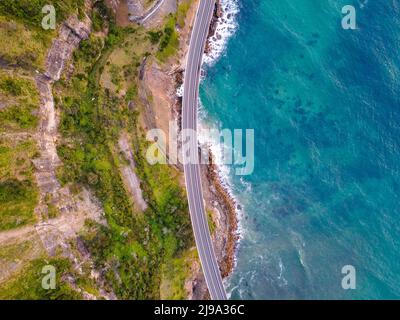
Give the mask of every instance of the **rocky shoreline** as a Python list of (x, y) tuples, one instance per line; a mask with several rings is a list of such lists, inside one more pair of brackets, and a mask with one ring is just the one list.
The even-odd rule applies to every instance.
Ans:
[[(231, 195), (219, 173), (219, 169), (210, 150), (208, 150), (209, 160), (207, 165), (203, 165), (201, 169), (201, 174), (205, 200), (207, 209), (212, 209), (212, 220), (215, 225), (215, 229), (212, 236), (219, 266), (223, 278), (229, 277), (235, 265), (235, 254), (239, 239), (238, 232), (238, 216), (237, 211), (238, 207), (235, 200)], [(210, 41), (212, 37), (216, 36), (217, 24), (222, 15), (222, 9), (220, 0), (217, 0), (211, 24), (209, 30), (208, 39), (206, 44), (205, 55), (211, 50), (210, 45)], [(201, 290), (201, 285), (206, 285), (202, 273), (193, 282), (193, 286), (195, 294), (191, 297), (195, 299), (199, 298), (208, 299), (209, 295), (206, 289)], [(178, 88), (182, 83), (182, 76), (177, 76), (178, 83), (176, 85)], [(199, 292), (204, 291), (203, 294)]]
[[(106, 31), (95, 32), (90, 13), (93, 8), (93, 0), (85, 0), (84, 16), (73, 14), (60, 24), (55, 37), (47, 51), (44, 70), (32, 75), (40, 97), (38, 113), (39, 126), (32, 136), (36, 139), (38, 152), (32, 160), (34, 168), (34, 179), (38, 186), (39, 198), (35, 211), (37, 218), (36, 224), (14, 232), (0, 234), (0, 241), (35, 235), (35, 240), (49, 257), (63, 257), (70, 261), (75, 275), (67, 275), (64, 280), (85, 299), (117, 299), (117, 295), (109, 286), (104, 277), (103, 271), (94, 261), (95, 253), (91, 253), (85, 245), (82, 234), (87, 220), (95, 221), (99, 225), (108, 225), (102, 204), (87, 187), (75, 188), (72, 184), (60, 182), (59, 170), (64, 165), (56, 149), (66, 140), (59, 130), (62, 110), (58, 96), (63, 94), (62, 81), (69, 81), (74, 69), (73, 53), (79, 46), (80, 42), (91, 37), (105, 37)], [(182, 101), (177, 94), (177, 88), (182, 85), (187, 51), (199, 0), (154, 0), (155, 5), (163, 3), (145, 24), (143, 32), (164, 27), (165, 19), (171, 12), (176, 13), (183, 1), (191, 4), (185, 13), (185, 21), (175, 25), (180, 41), (176, 54), (170, 56), (168, 60), (161, 62), (151, 54), (147, 55), (138, 62), (137, 87), (137, 105), (132, 101), (127, 102), (128, 110), (140, 109), (139, 126), (145, 131), (154, 128), (160, 128), (167, 133), (169, 121), (174, 121), (180, 126)], [(235, 250), (238, 238), (237, 229), (236, 203), (227, 189), (210, 152), (209, 164), (201, 165), (201, 181), (215, 249), (222, 276), (226, 277), (232, 272), (235, 262)], [(178, 285), (182, 288), (181, 279), (185, 279), (184, 290), (178, 298), (201, 299), (209, 299), (208, 291), (196, 252), (196, 248), (192, 242), (182, 258), (185, 264)], [(125, 161), (121, 166), (121, 173), (134, 203), (141, 212), (146, 211), (147, 205), (142, 193), (140, 182), (135, 174), (135, 167), (128, 137), (123, 134), (119, 139), (116, 148)], [(128, 3), (141, 2), (141, 0), (111, 0), (106, 2), (115, 13), (117, 26), (127, 27), (125, 19), (118, 20), (118, 16), (127, 16), (126, 7)], [(209, 33), (209, 39), (217, 34), (217, 24), (221, 14), (220, 0), (217, 1)], [(96, 291), (81, 288), (76, 283), (76, 275), (90, 278)], [(185, 186), (183, 179), (183, 167), (175, 164), (174, 173), (183, 190)], [(210, 50), (209, 41), (206, 47), (206, 53)], [(190, 232), (190, 223), (184, 226)]]
[[(142, 116), (143, 129), (160, 128), (167, 132), (166, 122), (176, 121), (180, 129), (182, 102), (182, 98), (177, 96), (176, 91), (183, 84), (184, 70), (191, 32), (196, 14), (198, 0), (194, 0), (187, 14), (185, 26), (180, 30), (181, 44), (178, 54), (178, 61), (168, 63), (164, 66), (160, 66), (150, 59), (145, 59), (140, 67), (139, 82), (139, 92), (144, 108)], [(215, 226), (212, 236), (221, 273), (224, 278), (230, 275), (235, 265), (235, 253), (239, 239), (238, 233), (237, 204), (226, 187), (210, 152), (210, 164), (201, 166), (202, 183), (207, 211), (212, 213), (212, 219)], [(203, 274), (198, 259), (194, 259), (191, 268), (191, 275), (186, 281), (185, 286), (189, 299), (210, 299)], [(217, 0), (209, 32), (205, 53), (206, 54), (211, 50), (210, 41), (213, 36), (219, 37), (216, 33), (218, 23), (223, 14), (220, 0)], [(117, 15), (122, 13), (118, 11), (118, 6), (122, 1), (115, 0), (113, 8)], [(179, 171), (183, 172), (183, 166), (176, 165)], [(152, 104), (148, 101), (151, 96)]]
[[(187, 15), (185, 27), (180, 30), (181, 44), (179, 52), (179, 64), (168, 64), (162, 67), (149, 63), (142, 68), (141, 87), (140, 91), (149, 93), (159, 101), (169, 101), (169, 114), (162, 113), (160, 105), (156, 108), (147, 103), (143, 117), (146, 128), (160, 127), (168, 133), (168, 129), (163, 123), (170, 121), (175, 121), (179, 129), (181, 129), (182, 98), (177, 93), (183, 84), (186, 55), (188, 50), (191, 32), (195, 17), (198, 1), (192, 3), (192, 7)], [(209, 149), (210, 163), (201, 166), (201, 174), (204, 197), (207, 211), (211, 214), (214, 227), (212, 235), (216, 254), (221, 273), (224, 278), (230, 275), (235, 265), (235, 253), (239, 239), (238, 234), (237, 205), (223, 181), (218, 168), (213, 160), (213, 156)], [(209, 299), (208, 291), (199, 261), (195, 260), (192, 264), (192, 276), (187, 280), (185, 285), (189, 299)], [(216, 37), (217, 26), (222, 14), (222, 8), (219, 0), (217, 0), (204, 54), (209, 53), (211, 38)], [(179, 165), (175, 167), (183, 173), (183, 166)]]
[[(139, 82), (139, 94), (144, 106), (141, 123), (144, 129), (160, 128), (167, 132), (166, 122), (176, 121), (180, 127), (182, 99), (176, 95), (176, 89), (183, 84), (184, 65), (189, 44), (191, 29), (195, 19), (198, 0), (195, 0), (192, 4), (187, 14), (185, 27), (179, 30), (181, 40), (181, 44), (178, 54), (178, 61), (170, 62), (160, 67), (153, 59), (145, 59), (140, 67)], [(210, 159), (209, 164), (201, 166), (202, 183), (207, 211), (211, 214), (212, 221), (215, 226), (212, 235), (215, 249), (222, 276), (225, 278), (231, 274), (235, 264), (235, 253), (239, 237), (238, 233), (237, 204), (226, 187), (210, 152)], [(208, 299), (209, 295), (199, 261), (194, 259), (191, 268), (191, 275), (186, 281), (185, 286), (189, 299)], [(208, 37), (205, 54), (210, 50), (210, 39), (216, 36), (217, 24), (222, 14), (221, 0), (217, 0)], [(122, 1), (115, 0), (112, 7), (118, 15), (118, 6)], [(182, 172), (184, 167), (178, 165), (177, 169)]]
[(220, 0), (217, 0), (216, 3), (213, 15), (209, 29), (209, 32), (206, 45), (205, 52), (206, 54), (210, 52), (211, 49), (210, 44), (210, 40), (213, 36), (217, 36), (216, 33), (218, 21), (222, 16), (223, 15), (222, 8)]

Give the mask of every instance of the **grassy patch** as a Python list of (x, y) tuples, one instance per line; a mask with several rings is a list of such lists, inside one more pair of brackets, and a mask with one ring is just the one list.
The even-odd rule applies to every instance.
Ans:
[(22, 142), (18, 142), (7, 140), (0, 140), (0, 230), (5, 230), (35, 222), (34, 209), (38, 201), (38, 190), (33, 179), (33, 167), (31, 160), (36, 154), (36, 146), (32, 140)]
[(0, 202), (2, 205), (0, 209), (0, 230), (5, 230), (17, 227), (30, 223), (34, 223), (36, 220), (33, 212), (37, 202), (37, 193), (34, 193), (35, 187), (31, 182), (27, 181), (8, 180), (0, 183)]
[(162, 279), (160, 289), (160, 298), (164, 300), (182, 300), (188, 298), (185, 290), (185, 282), (190, 276), (193, 260), (197, 258), (197, 252), (194, 250), (190, 251), (188, 250), (180, 256), (169, 260), (163, 265), (162, 270)]
[(210, 233), (213, 234), (216, 228), (215, 221), (214, 223), (213, 217), (213, 213), (212, 211), (207, 209), (206, 212), (207, 210), (207, 219), (209, 227)]
[(0, 97), (4, 105), (0, 110), (0, 132), (4, 131), (33, 129), (37, 127), (38, 121), (37, 116), (33, 113), (37, 110), (39, 102), (39, 95), (35, 85), (31, 79), (23, 78), (17, 75), (0, 71)]
[[(84, 8), (85, 0), (2, 0), (0, 3), (0, 56), (3, 63), (24, 68), (33, 71), (37, 69), (44, 71), (45, 57), (54, 37), (56, 36), (58, 27), (72, 14), (77, 14), (79, 18), (84, 16), (83, 12)], [(42, 24), (43, 19), (48, 15), (48, 11), (41, 11), (48, 5), (54, 6), (56, 18), (56, 30), (47, 30), (43, 29)]]
[[(49, 300), (61, 300), (82, 299), (81, 295), (72, 289), (72, 287), (62, 279), (69, 274), (74, 274), (69, 260), (59, 258), (49, 259), (50, 260), (41, 259), (37, 259), (29, 263), (16, 277), (0, 286), (0, 300), (8, 299), (17, 300), (40, 300), (44, 299)], [(47, 274), (42, 274), (42, 268), (47, 265), (51, 265), (55, 267), (56, 271), (56, 289), (51, 289), (47, 290), (42, 288), (42, 279)]]
[(187, 15), (187, 13), (192, 4), (193, 0), (183, 0), (178, 6), (176, 16), (176, 20), (178, 25), (182, 28), (185, 26), (185, 22)]
[[(64, 166), (60, 171), (60, 179), (65, 183), (72, 182), (90, 187), (103, 204), (109, 228), (88, 221), (87, 231), (82, 234), (82, 238), (89, 249), (98, 267), (104, 269), (106, 280), (121, 299), (156, 299), (160, 297), (160, 287), (163, 273), (162, 266), (171, 264), (193, 245), (193, 240), (185, 195), (177, 180), (179, 173), (167, 166), (150, 166), (144, 158), (144, 153), (146, 146), (141, 130), (137, 125), (138, 113), (130, 111), (127, 106), (127, 99), (140, 106), (141, 102), (137, 94), (137, 69), (143, 56), (155, 50), (146, 33), (140, 29), (119, 29), (109, 20), (110, 31), (102, 47), (98, 47), (99, 40), (94, 37), (82, 43), (75, 55), (76, 68), (70, 82), (59, 81), (55, 89), (60, 97), (57, 106), (61, 112), (61, 130), (65, 141), (59, 145), (58, 150)], [(129, 131), (135, 142), (133, 146), (138, 174), (141, 180), (144, 196), (150, 207), (141, 215), (135, 214), (131, 198), (125, 189), (120, 173), (120, 163), (116, 146), (121, 130)], [(112, 83), (112, 64), (119, 65), (120, 87), (126, 94), (120, 94), (108, 83)], [(139, 39), (144, 39), (140, 45), (135, 45)], [(96, 54), (85, 54), (85, 52), (95, 52)], [(124, 67), (133, 64), (132, 69)], [(82, 83), (77, 91), (77, 84)], [(175, 297), (181, 296), (178, 292)]]
[(33, 28), (41, 28), (41, 22), (46, 13), (42, 13), (42, 8), (46, 5), (53, 5), (55, 9), (57, 21), (60, 22), (66, 19), (71, 13), (78, 13), (78, 8), (82, 8), (84, 5), (84, 0), (17, 0), (19, 1), (11, 0), (2, 0), (0, 3), (0, 14), (9, 17), (17, 19), (20, 21)]
[(4, 181), (10, 179), (16, 179), (20, 181), (33, 179), (33, 172), (34, 168), (31, 159), (38, 155), (36, 145), (34, 141), (30, 139), (24, 141), (12, 140), (13, 139), (0, 138), (0, 181)]
[(169, 57), (173, 56), (177, 53), (179, 46), (179, 41), (178, 34), (176, 30), (176, 18), (174, 15), (170, 15), (167, 20), (163, 30), (163, 34), (160, 40), (159, 48), (159, 52), (157, 53), (157, 57), (161, 62), (165, 62)]
[(34, 112), (37, 108), (33, 105), (23, 105), (22, 106), (14, 105), (5, 109), (0, 111), (0, 123), (1, 127), (0, 131), (18, 130), (25, 129), (33, 129), (37, 127), (38, 121), (37, 117), (34, 114)]
[(136, 84), (132, 84), (128, 89), (125, 96), (125, 100), (127, 103), (134, 100), (138, 98), (138, 89)]
[(125, 29), (124, 39), (111, 52), (104, 66), (104, 70), (100, 77), (101, 86), (109, 90), (111, 93), (116, 94), (120, 97), (127, 94), (130, 87), (135, 87), (136, 85), (137, 77), (141, 63), (148, 52), (155, 49), (144, 30), (140, 27)]
[(0, 249), (0, 261), (9, 260), (16, 260), (21, 258), (21, 256), (25, 255), (30, 251), (33, 249), (33, 242), (29, 241), (25, 241), (17, 245), (13, 244), (3, 245)]
[(33, 229), (29, 232), (25, 233), (17, 239), (12, 239), (6, 242), (2, 242), (0, 249), (0, 283), (4, 283), (5, 281), (9, 280), (19, 272), (29, 262), (42, 256), (44, 252), (41, 241), (35, 230)]
[(84, 0), (0, 0), (0, 57), (9, 64), (19, 66), (28, 69), (39, 69), (43, 71), (46, 53), (51, 44), (52, 40), (56, 34), (56, 30), (44, 30), (41, 25), (43, 19), (47, 13), (42, 13), (42, 8), (46, 5), (53, 5), (56, 13), (56, 23), (58, 27), (70, 14), (76, 13), (82, 17), (82, 9), (84, 6)]
[(43, 70), (44, 66), (46, 50), (51, 45), (51, 40), (55, 33), (51, 31), (37, 30), (28, 28), (22, 23), (0, 15), (0, 57), (8, 63), (12, 65), (17, 65), (26, 68), (38, 68)]

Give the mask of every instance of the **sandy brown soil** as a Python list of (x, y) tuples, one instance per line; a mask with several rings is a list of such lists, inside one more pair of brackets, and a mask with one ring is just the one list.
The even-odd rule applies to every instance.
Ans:
[(0, 283), (4, 282), (23, 269), (28, 262), (41, 257), (45, 251), (36, 232), (32, 226), (27, 227), (2, 233), (0, 236), (0, 246), (1, 250), (0, 257)]
[(126, 0), (106, 0), (106, 2), (107, 6), (113, 10), (115, 14), (116, 19), (116, 23), (118, 26), (125, 27), (130, 25), (131, 23), (129, 19), (129, 14), (128, 1)]

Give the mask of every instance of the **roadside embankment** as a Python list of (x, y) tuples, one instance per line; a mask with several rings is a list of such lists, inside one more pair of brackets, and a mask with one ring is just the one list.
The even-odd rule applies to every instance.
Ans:
[[(161, 129), (168, 134), (168, 122), (175, 121), (179, 129), (181, 125), (182, 98), (176, 93), (183, 84), (184, 70), (191, 32), (195, 17), (198, 1), (191, 1), (183, 26), (179, 29), (180, 45), (178, 53), (178, 61), (170, 60), (163, 64), (148, 59), (143, 67), (143, 75), (140, 86), (146, 94), (146, 97), (151, 97), (152, 103), (147, 103), (147, 109), (142, 118), (145, 127), (150, 128), (155, 127)], [(236, 203), (223, 183), (218, 173), (218, 169), (210, 154), (210, 164), (202, 166), (201, 172), (204, 195), (211, 230), (218, 261), (223, 277), (227, 277), (232, 272), (234, 265), (236, 244), (238, 239), (237, 232), (237, 220)], [(188, 291), (188, 297), (194, 299), (208, 299), (207, 287), (199, 264), (197, 260), (192, 263), (192, 276), (188, 280), (191, 284), (186, 286)], [(215, 37), (216, 25), (222, 13), (220, 3), (217, 2), (208, 38)], [(179, 163), (176, 167), (182, 172), (183, 168)], [(207, 43), (206, 54), (210, 47)], [(185, 185), (182, 178), (182, 185)]]

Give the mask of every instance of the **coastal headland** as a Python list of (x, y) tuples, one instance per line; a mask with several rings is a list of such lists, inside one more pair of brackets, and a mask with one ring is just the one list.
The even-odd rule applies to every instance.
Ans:
[[(0, 7), (1, 16), (9, 20), (3, 24), (11, 38), (3, 41), (11, 43), (12, 33), (24, 31), (20, 36), (32, 39), (32, 34), (44, 38), (40, 45), (29, 42), (14, 44), (12, 50), (1, 47), (0, 94), (5, 98), (0, 110), (2, 129), (0, 133), (1, 157), (18, 157), (18, 163), (1, 161), (0, 187), (6, 191), (13, 187), (22, 196), (4, 199), (0, 224), (1, 261), (0, 284), (2, 298), (131, 299), (205, 299), (209, 297), (197, 255), (190, 223), (183, 176), (183, 167), (179, 165), (151, 166), (145, 161), (143, 154), (148, 143), (144, 135), (150, 129), (159, 128), (167, 132), (169, 121), (181, 122), (182, 99), (177, 93), (181, 86), (190, 36), (199, 0), (129, 1), (92, 1), (70, 0), (63, 3), (55, 1), (55, 7), (59, 12), (56, 30), (45, 33), (40, 27), (41, 11), (35, 16), (26, 16), (24, 4), (12, 10), (5, 4)], [(219, 175), (211, 154), (210, 164), (200, 166), (207, 214), (218, 261), (223, 277), (228, 276), (234, 267), (234, 257), (237, 240), (237, 206)], [(41, 269), (47, 264), (55, 267), (60, 285), (56, 291), (46, 291), (40, 285), (39, 277)], [(23, 101), (17, 100), (15, 92), (28, 92), (32, 98), (28, 111), (23, 109)], [(221, 17), (221, 7), (217, 4), (208, 38), (215, 35), (216, 25)], [(26, 114), (27, 119), (13, 118), (8, 115), (15, 107)], [(212, 50), (208, 43), (205, 51)], [(24, 210), (14, 211), (23, 205)], [(9, 215), (12, 206), (14, 215)]]

